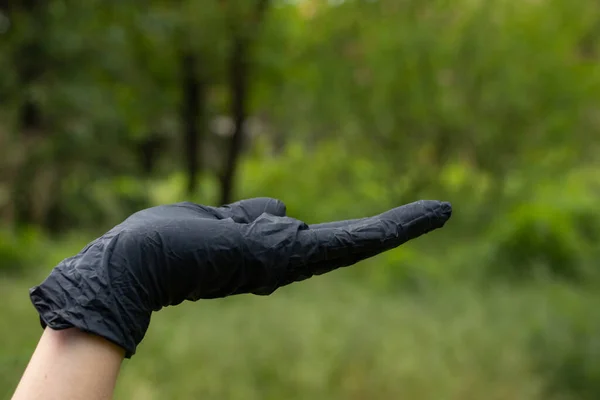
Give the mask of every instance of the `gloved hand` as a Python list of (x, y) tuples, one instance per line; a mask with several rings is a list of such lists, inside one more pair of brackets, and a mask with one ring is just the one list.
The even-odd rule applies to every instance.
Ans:
[(41, 324), (56, 329), (76, 328), (102, 336), (125, 349), (127, 359), (134, 354), (148, 327), (152, 312), (189, 300), (210, 299), (245, 293), (268, 295), (280, 287), (346, 266), (393, 248), (430, 231), (442, 227), (451, 215), (451, 204), (435, 201), (420, 201), (396, 208), (374, 217), (309, 226), (301, 221), (285, 216), (286, 206), (277, 199), (255, 198), (217, 208), (186, 202), (149, 208), (136, 213), (82, 249), (80, 253), (61, 262), (40, 285), (30, 289), (30, 297), (40, 316)]

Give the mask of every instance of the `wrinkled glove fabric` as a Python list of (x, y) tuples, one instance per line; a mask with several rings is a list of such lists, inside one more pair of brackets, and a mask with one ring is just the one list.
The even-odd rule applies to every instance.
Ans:
[(395, 247), (444, 225), (451, 215), (451, 204), (435, 201), (420, 201), (396, 208), (374, 217), (314, 225), (310, 226), (298, 220), (285, 216), (285, 205), (279, 200), (267, 198), (246, 199), (223, 207), (210, 207), (187, 202), (149, 208), (134, 214), (102, 236), (90, 243), (76, 255), (61, 261), (41, 284), (30, 289), (30, 297), (40, 316), (41, 325), (57, 329), (76, 328), (99, 335), (125, 349), (127, 359), (134, 354), (148, 327), (152, 312), (189, 300), (210, 299), (245, 293), (268, 295), (280, 287), (350, 265)]

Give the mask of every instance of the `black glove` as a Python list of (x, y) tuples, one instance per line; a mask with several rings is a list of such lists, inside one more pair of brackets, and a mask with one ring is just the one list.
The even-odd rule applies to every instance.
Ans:
[(277, 199), (255, 198), (218, 208), (186, 202), (149, 208), (134, 214), (102, 236), (89, 244), (78, 254), (62, 261), (41, 284), (30, 289), (30, 297), (39, 314), (42, 325), (57, 329), (75, 327), (101, 336), (124, 348), (128, 359), (134, 354), (148, 327), (152, 311), (178, 304), (186, 300), (210, 299), (245, 293), (269, 295), (282, 286), (352, 264), (398, 246), (416, 237), (443, 226), (451, 214), (451, 204), (435, 201), (419, 201), (386, 212), (374, 217), (309, 226), (301, 221), (285, 216), (285, 205)]

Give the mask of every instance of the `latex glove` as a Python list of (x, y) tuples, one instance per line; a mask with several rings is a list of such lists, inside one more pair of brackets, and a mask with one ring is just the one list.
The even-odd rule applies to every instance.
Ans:
[(374, 217), (309, 226), (303, 222), (286, 216), (286, 206), (278, 199), (256, 198), (217, 208), (186, 202), (149, 208), (133, 214), (123, 222), (89, 244), (76, 255), (60, 262), (43, 282), (30, 290), (30, 297), (39, 314), (42, 325), (55, 329), (76, 328), (102, 336), (125, 349), (127, 359), (134, 354), (148, 327), (152, 312), (189, 300), (210, 299), (245, 293), (269, 295), (282, 286), (352, 264), (398, 246), (423, 234), (443, 226), (451, 214), (451, 204), (437, 201), (420, 201), (399, 207)]

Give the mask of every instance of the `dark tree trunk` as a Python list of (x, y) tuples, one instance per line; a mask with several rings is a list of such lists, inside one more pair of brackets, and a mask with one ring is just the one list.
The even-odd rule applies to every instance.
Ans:
[(235, 178), (237, 166), (243, 145), (245, 124), (247, 116), (247, 103), (250, 74), (251, 47), (253, 43), (252, 37), (245, 33), (255, 33), (260, 24), (269, 4), (269, 0), (258, 0), (253, 19), (250, 23), (246, 32), (232, 27), (233, 41), (230, 57), (229, 73), (231, 102), (231, 112), (235, 123), (234, 131), (229, 144), (223, 173), (221, 177), (221, 189), (220, 204), (226, 204), (232, 201), (235, 184)]
[(182, 57), (182, 88), (183, 92), (182, 113), (182, 121), (184, 133), (184, 142), (185, 166), (187, 173), (188, 180), (187, 185), (187, 192), (190, 196), (195, 194), (198, 186), (198, 177), (200, 173), (200, 158), (199, 146), (201, 138), (201, 126), (205, 92), (202, 82), (198, 75), (197, 56), (191, 52), (186, 52)]
[[(20, 138), (25, 147), (25, 156), (18, 170), (13, 186), (13, 204), (15, 223), (25, 225), (41, 221), (35, 221), (34, 198), (35, 194), (34, 179), (43, 160), (39, 159), (42, 155), (36, 149), (36, 142), (43, 140), (42, 135), (44, 131), (43, 111), (40, 104), (29, 93), (29, 88), (41, 78), (50, 63), (44, 47), (43, 41), (45, 26), (45, 7), (44, 2), (24, 1), (19, 4), (3, 4), (3, 8), (9, 17), (14, 13), (20, 12), (29, 15), (37, 34), (32, 35), (30, 39), (21, 45), (15, 57), (15, 65), (19, 85), (25, 95), (18, 111), (18, 122)], [(11, 26), (10, 31), (18, 28)]]
[(230, 87), (232, 104), (231, 109), (234, 121), (234, 131), (229, 143), (227, 155), (225, 162), (225, 169), (222, 178), (220, 203), (225, 204), (231, 202), (236, 168), (243, 144), (246, 115), (247, 88), (248, 84), (247, 46), (246, 40), (242, 38), (236, 38), (232, 50), (230, 64)]
[(139, 164), (141, 172), (144, 177), (151, 177), (156, 168), (157, 161), (161, 152), (161, 148), (165, 145), (165, 142), (159, 133), (153, 133), (139, 143), (138, 144), (138, 150)]

